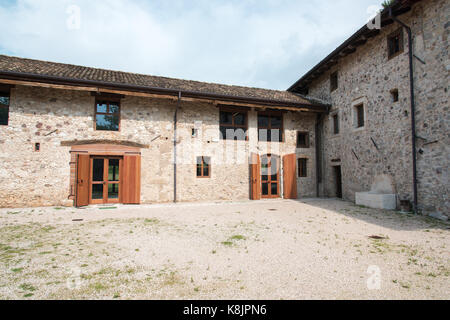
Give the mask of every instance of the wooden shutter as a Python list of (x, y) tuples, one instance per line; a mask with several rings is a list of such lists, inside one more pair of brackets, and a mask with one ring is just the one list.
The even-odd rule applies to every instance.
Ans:
[(78, 207), (85, 206), (89, 205), (89, 188), (90, 166), (90, 159), (89, 155), (85, 154), (81, 154), (77, 156), (77, 168), (76, 191), (76, 206)]
[(250, 199), (253, 200), (260, 200), (261, 198), (261, 173), (260, 175), (261, 167), (260, 158), (258, 154), (251, 153), (251, 158), (250, 168), (251, 190), (251, 195)]
[(141, 155), (125, 155), (123, 160), (122, 193), (122, 202), (125, 204), (140, 204), (140, 196), (141, 192), (140, 187), (141, 165)]
[(283, 157), (283, 164), (284, 170), (283, 174), (284, 186), (284, 199), (297, 199), (297, 189), (296, 166), (296, 154), (290, 154)]

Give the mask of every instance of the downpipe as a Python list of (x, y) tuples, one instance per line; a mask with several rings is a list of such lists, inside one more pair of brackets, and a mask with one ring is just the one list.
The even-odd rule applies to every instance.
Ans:
[(177, 201), (177, 130), (178, 112), (181, 100), (181, 98), (182, 94), (180, 90), (178, 93), (178, 99), (175, 110), (174, 117), (174, 142), (173, 140), (174, 146), (174, 162), (173, 166), (174, 182), (173, 180), (174, 188), (174, 203), (178, 202)]

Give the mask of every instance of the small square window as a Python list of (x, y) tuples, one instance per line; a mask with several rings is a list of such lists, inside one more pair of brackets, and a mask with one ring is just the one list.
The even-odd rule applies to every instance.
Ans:
[(119, 102), (115, 101), (96, 101), (95, 125), (95, 129), (99, 131), (119, 131), (120, 125), (120, 106)]
[(298, 177), (307, 177), (307, 160), (309, 159), (303, 158), (299, 158), (298, 161)]
[(196, 172), (197, 178), (209, 178), (211, 173), (211, 158), (202, 156), (203, 157), (197, 157)]
[(399, 93), (398, 89), (394, 89), (392, 90), (391, 91), (391, 97), (393, 103), (394, 101), (394, 103), (399, 101)]
[(335, 72), (330, 75), (330, 92), (332, 92), (338, 88), (338, 72)]
[(307, 132), (297, 132), (297, 148), (308, 148), (310, 147), (309, 142), (309, 133)]
[(339, 119), (338, 114), (334, 114), (332, 118), (333, 120), (333, 133), (335, 134), (339, 134), (340, 129), (339, 126)]
[(387, 39), (388, 57), (388, 59), (394, 58), (396, 56), (402, 53), (404, 49), (403, 38), (403, 32), (402, 27), (389, 35)]
[(356, 127), (359, 128), (364, 127), (365, 123), (364, 106), (365, 105), (362, 104), (355, 106), (355, 111), (356, 119), (355, 117), (356, 123)]
[(221, 138), (223, 140), (236, 140), (243, 141), (247, 140), (247, 112), (238, 110), (232, 108), (222, 107), (220, 110), (219, 123)]

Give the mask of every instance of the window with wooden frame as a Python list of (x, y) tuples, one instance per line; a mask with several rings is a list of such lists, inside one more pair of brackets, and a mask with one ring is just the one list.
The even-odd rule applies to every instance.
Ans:
[(197, 178), (210, 178), (211, 174), (211, 159), (210, 157), (200, 156), (202, 157), (197, 157), (196, 174)]
[(364, 106), (363, 104), (358, 104), (360, 105), (355, 106), (355, 114), (356, 128), (360, 128), (364, 127), (365, 123)]
[(387, 39), (388, 59), (391, 59), (397, 56), (402, 53), (404, 49), (403, 30), (404, 29), (400, 28), (399, 29), (389, 35)]
[(222, 140), (238, 140), (240, 141), (247, 140), (248, 122), (248, 115), (246, 111), (243, 111), (236, 108), (228, 107), (220, 107), (220, 131)]
[(338, 87), (338, 71), (334, 72), (330, 75), (330, 92), (331, 92), (335, 91)]
[(9, 109), (10, 99), (10, 95), (9, 91), (0, 91), (0, 125), (4, 125), (7, 126), (9, 121)]
[(95, 130), (104, 131), (120, 131), (120, 100), (96, 100), (95, 113)]
[(297, 148), (308, 148), (310, 147), (309, 138), (309, 132), (297, 132)]
[(339, 125), (339, 117), (337, 113), (332, 116), (333, 122), (333, 133), (335, 134), (339, 134), (340, 130)]
[(265, 142), (284, 142), (283, 119), (283, 114), (280, 112), (258, 112), (258, 140)]
[(307, 177), (307, 163), (308, 159), (306, 158), (300, 158), (296, 161), (298, 161), (298, 177)]

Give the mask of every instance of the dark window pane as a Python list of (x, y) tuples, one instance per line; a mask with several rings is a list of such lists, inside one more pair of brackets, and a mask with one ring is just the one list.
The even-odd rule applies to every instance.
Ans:
[(363, 105), (361, 105), (356, 107), (357, 115), (357, 127), (363, 127), (364, 125), (364, 109)]
[(97, 181), (95, 182), (101, 181), (105, 181), (103, 180), (104, 176), (104, 159), (93, 159), (93, 181)]
[(220, 124), (232, 124), (232, 113), (228, 112), (222, 112), (224, 111), (220, 112)]
[(119, 181), (119, 159), (109, 159), (108, 178), (109, 181)]
[(268, 127), (269, 125), (269, 117), (264, 115), (258, 115), (258, 127)]
[(100, 113), (106, 113), (107, 111), (107, 104), (103, 103), (104, 102), (99, 102), (97, 105), (97, 112)]
[(116, 104), (110, 104), (109, 109), (109, 113), (118, 113), (119, 111), (119, 106)]
[(111, 199), (118, 199), (119, 197), (119, 184), (109, 184), (108, 187), (108, 198)]
[(298, 159), (298, 169), (299, 177), (307, 177), (307, 159)]
[(8, 125), (9, 109), (9, 107), (5, 107), (0, 105), (0, 125)]
[(10, 103), (10, 99), (9, 96), (3, 95), (0, 94), (0, 105), (8, 105), (8, 107)]
[(246, 119), (245, 114), (239, 113), (235, 115), (234, 120), (234, 124), (237, 125), (245, 125), (246, 123)]
[(269, 188), (268, 183), (262, 183), (262, 195), (268, 195), (269, 193)]
[(96, 129), (98, 130), (111, 131), (118, 131), (119, 129), (119, 116), (117, 115), (99, 115), (99, 113), (96, 117)]
[(210, 166), (206, 165), (203, 167), (203, 176), (208, 177), (209, 175), (209, 167)]
[(274, 129), (281, 129), (282, 125), (282, 117), (280, 116), (272, 116), (271, 119), (271, 128)]
[(103, 184), (93, 184), (92, 187), (92, 199), (103, 199)]
[(197, 167), (197, 177), (201, 177), (202, 175), (202, 166), (198, 164)]
[(276, 183), (272, 183), (271, 186), (271, 195), (277, 195), (278, 193), (278, 184)]
[(334, 133), (337, 134), (339, 133), (339, 120), (338, 115), (334, 115), (333, 117), (334, 127)]

